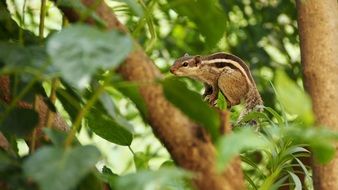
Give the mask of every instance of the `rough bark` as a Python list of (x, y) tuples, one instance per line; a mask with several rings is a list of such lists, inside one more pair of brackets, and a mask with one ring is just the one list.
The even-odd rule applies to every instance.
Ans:
[[(36, 143), (39, 144), (39, 138), (42, 137), (42, 131), (41, 129), (46, 126), (49, 109), (47, 105), (43, 99), (46, 98), (39, 95), (38, 94), (36, 101), (36, 108), (35, 108), (39, 115), (39, 121), (36, 128)], [(11, 95), (10, 88), (10, 80), (8, 76), (0, 76), (0, 98), (3, 102), (8, 103), (10, 103), (13, 98)], [(64, 121), (60, 115), (56, 113), (53, 118), (52, 127), (59, 130), (63, 131), (67, 131), (68, 130), (68, 126), (66, 122)], [(8, 149), (10, 145), (9, 145), (7, 140), (0, 131), (0, 147), (6, 150)], [(33, 105), (29, 103), (23, 101), (19, 101), (16, 106), (26, 109), (33, 109)], [(27, 137), (27, 141), (31, 138)]]
[[(36, 140), (39, 141), (39, 136), (40, 138), (42, 133), (41, 129), (46, 125), (47, 119), (47, 115), (50, 111), (47, 105), (43, 99), (46, 97), (38, 96), (36, 100), (36, 110), (39, 115), (39, 122), (37, 126), (36, 135)], [(0, 75), (0, 100), (5, 103), (10, 103), (13, 98), (10, 91), (10, 80), (8, 76)], [(6, 34), (10, 34), (9, 39), (15, 41), (14, 39), (16, 39), (20, 30), (20, 28), (14, 20), (8, 20), (4, 22), (7, 19), (1, 20), (2, 28)], [(52, 127), (63, 131), (68, 130), (68, 126), (64, 120), (57, 114), (53, 118)], [(6, 1), (0, 1), (1, 13), (4, 18), (10, 19), (10, 14), (6, 7), (8, 7)], [(35, 42), (36, 36), (35, 38), (34, 34), (26, 30), (22, 30), (26, 43)], [(0, 132), (0, 147), (6, 150), (10, 149), (10, 146), (5, 136)], [(27, 102), (19, 101), (16, 106), (26, 109), (33, 109), (33, 105)], [(26, 138), (29, 139), (29, 137)]]
[[(215, 148), (205, 130), (189, 119), (170, 103), (165, 99), (161, 86), (154, 83), (153, 84), (141, 85), (140, 92), (144, 99), (148, 109), (148, 120), (155, 134), (165, 146), (177, 164), (183, 168), (194, 172), (197, 176), (194, 182), (198, 189), (204, 190), (211, 189), (215, 190), (234, 189), (245, 189), (241, 167), (239, 158), (236, 158), (226, 171), (220, 174), (215, 171)], [(127, 58), (125, 62), (119, 69), (120, 74), (127, 80), (132, 81), (152, 82), (161, 77), (161, 73), (141, 48), (136, 44), (136, 50), (131, 53)], [(126, 28), (121, 24), (108, 6), (104, 2), (94, 5), (97, 14), (106, 22), (109, 29), (117, 29), (128, 33)], [(76, 12), (70, 9), (64, 9), (60, 7), (71, 22), (76, 22), (78, 19)], [(98, 1), (94, 0), (81, 0), (86, 5), (93, 8), (92, 4)], [(87, 19), (86, 22), (93, 23), (92, 19)], [(224, 123), (226, 123), (226, 116), (223, 114)]]
[[(338, 61), (337, 57), (338, 49), (338, 5), (337, 0), (297, 0), (298, 21), (300, 38), (301, 52), (305, 88), (309, 93), (312, 99), (313, 105), (313, 110), (315, 114), (317, 124), (338, 132), (338, 119), (337, 115), (338, 111)], [(328, 190), (336, 189), (338, 186), (338, 154), (336, 153), (335, 157), (331, 162), (326, 165), (319, 165), (313, 161), (313, 167), (314, 183), (315, 189)]]

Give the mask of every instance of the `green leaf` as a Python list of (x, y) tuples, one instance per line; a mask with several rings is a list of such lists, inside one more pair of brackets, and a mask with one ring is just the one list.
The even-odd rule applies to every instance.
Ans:
[(117, 0), (115, 1), (121, 2), (125, 2), (137, 16), (142, 17), (144, 14), (144, 12), (140, 4), (139, 5), (139, 1), (131, 0)]
[(174, 167), (175, 165), (174, 161), (172, 160), (168, 160), (164, 162), (163, 162), (160, 167), (161, 168), (170, 167)]
[(274, 116), (278, 122), (279, 127), (280, 126), (284, 126), (284, 124), (282, 116), (281, 116), (273, 109), (269, 107), (264, 107), (265, 111), (266, 110)]
[(311, 178), (311, 174), (310, 173), (306, 167), (302, 162), (303, 161), (301, 161), (296, 157), (293, 158), (297, 161), (298, 164), (302, 169), (304, 173), (305, 177), (306, 178), (312, 180)]
[(334, 145), (338, 140), (338, 134), (337, 132), (328, 130), (322, 127), (310, 128), (303, 128), (295, 126), (292, 126), (288, 127), (274, 130), (281, 136), (292, 138), (295, 143), (306, 144), (308, 144), (310, 147), (316, 160), (320, 162), (321, 163), (326, 163), (333, 159), (333, 158), (335, 154), (335, 149)]
[(148, 163), (151, 158), (150, 156), (145, 153), (141, 152), (136, 152), (134, 156), (134, 160), (135, 166), (137, 170), (144, 170), (149, 169), (149, 167)]
[(288, 171), (288, 172), (291, 177), (293, 181), (295, 186), (294, 190), (302, 190), (302, 185), (300, 180), (299, 177), (292, 172)]
[(1, 173), (6, 171), (8, 169), (13, 169), (13, 165), (14, 166), (17, 164), (15, 158), (12, 157), (14, 156), (7, 155), (5, 151), (1, 150), (0, 151), (0, 177), (2, 177)]
[(118, 175), (114, 173), (106, 166), (105, 165), (102, 169), (102, 171), (101, 175), (98, 176), (101, 178), (102, 182), (103, 181), (108, 184), (109, 184), (109, 187), (113, 190), (114, 190), (114, 185), (116, 177), (118, 177)]
[(169, 2), (169, 6), (181, 16), (186, 16), (193, 22), (194, 22), (199, 31), (205, 37), (205, 41), (207, 45), (211, 48), (215, 46), (223, 36), (224, 34), (226, 23), (226, 18), (224, 13), (220, 6), (218, 5), (218, 1), (214, 0), (209, 1), (201, 0), (173, 0)]
[(81, 180), (78, 186), (77, 190), (100, 190), (104, 189), (103, 186), (104, 186), (103, 183), (97, 175), (98, 171), (94, 171), (96, 172), (92, 172), (88, 174)]
[(134, 103), (136, 107), (139, 111), (144, 121), (147, 121), (148, 114), (147, 111), (147, 107), (144, 100), (139, 91), (140, 89), (139, 85), (134, 83), (129, 83), (126, 85), (121, 85), (117, 84), (113, 86), (120, 92), (127, 97)]
[(227, 103), (225, 98), (223, 94), (221, 93), (219, 93), (218, 96), (217, 103), (217, 107), (222, 110), (226, 110), (227, 108)]
[[(32, 132), (33, 130), (37, 125), (39, 120), (39, 116), (37, 112), (31, 109), (15, 108), (4, 118), (4, 119), (2, 123), (0, 123), (0, 131), (7, 133), (15, 134), (16, 135), (20, 137), (24, 137)], [(2, 114), (5, 112), (1, 111), (0, 113)]]
[(100, 156), (100, 152), (98, 151), (96, 147), (88, 145), (89, 146), (78, 146), (71, 148), (64, 149), (60, 147), (43, 147), (39, 149), (31, 156), (25, 161), (23, 166), (24, 172), (26, 176), (31, 178), (38, 183), (42, 190), (69, 190), (74, 189), (80, 180), (94, 167)]
[(270, 121), (270, 123), (272, 122), (269, 118), (265, 113), (252, 111), (252, 112), (249, 113), (245, 115), (241, 121), (241, 122), (245, 122), (243, 123), (253, 120), (257, 120), (261, 118)]
[(33, 46), (35, 45), (27, 46), (23, 46), (20, 44), (4, 42), (0, 42), (0, 62), (4, 62), (5, 66), (2, 70), (2, 72), (14, 72), (25, 73), (24, 75), (21, 75), (23, 81), (27, 81), (32, 77), (26, 73), (38, 75), (40, 78), (42, 74), (48, 74), (43, 77), (52, 76), (55, 72), (55, 68), (53, 68), (49, 61), (49, 58), (43, 46)]
[(60, 72), (62, 78), (77, 88), (82, 89), (88, 85), (91, 79), (91, 76), (100, 68), (107, 69), (116, 68), (125, 58), (132, 49), (132, 40), (127, 36), (115, 31), (104, 32), (92, 27), (84, 25), (72, 25), (53, 35), (47, 42), (47, 51), (51, 58), (52, 62), (57, 70)]
[(195, 121), (203, 126), (209, 133), (214, 141), (216, 141), (219, 135), (220, 120), (219, 115), (216, 110), (211, 107), (205, 102), (203, 102), (201, 96), (197, 93), (187, 89), (186, 85), (178, 79), (174, 78), (168, 78), (164, 80), (163, 79), (162, 84), (166, 98), (188, 116)]
[(118, 122), (118, 121), (111, 118), (102, 113), (99, 110), (93, 109), (92, 110), (86, 117), (88, 124), (88, 125), (92, 131), (101, 137), (113, 143), (121, 145), (128, 146), (131, 144), (133, 137), (132, 133), (126, 128)]
[(250, 128), (244, 128), (240, 130), (232, 133), (221, 138), (219, 140), (216, 147), (217, 147), (218, 152), (217, 159), (217, 170), (219, 171), (223, 171), (225, 167), (229, 164), (232, 159), (242, 151), (246, 149), (256, 149), (254, 150), (265, 148), (263, 147), (267, 146), (267, 142), (260, 136)]
[[(165, 168), (155, 171), (144, 171), (138, 172), (134, 174), (130, 174), (122, 177), (116, 178), (114, 185), (115, 185), (115, 190), (137, 190), (160, 189), (186, 189), (186, 184), (182, 180), (186, 178), (191, 178), (191, 175), (183, 170), (171, 168)], [(172, 183), (175, 181), (182, 181), (179, 183), (175, 183), (175, 187)], [(177, 184), (182, 185), (179, 187), (177, 187)]]
[[(43, 132), (47, 135), (54, 145), (59, 146), (61, 146), (60, 147), (64, 145), (66, 139), (68, 134), (66, 132), (58, 130), (51, 128), (43, 128)], [(76, 145), (80, 145), (80, 143), (75, 139), (74, 138), (73, 144)]]
[(59, 89), (56, 90), (56, 95), (58, 99), (61, 103), (63, 107), (70, 117), (72, 121), (76, 121), (75, 120), (81, 108), (81, 99), (76, 96), (70, 92), (68, 88), (64, 89), (59, 88)]
[(121, 116), (118, 109), (112, 99), (107, 92), (103, 92), (99, 99), (101, 100), (96, 104), (102, 104), (97, 106), (97, 108), (99, 108), (103, 107), (104, 108), (100, 110), (102, 110), (109, 115), (112, 119), (116, 121), (122, 126), (127, 129), (131, 131), (133, 131), (133, 127), (124, 116)]
[(314, 116), (312, 110), (312, 104), (310, 99), (308, 95), (302, 90), (290, 79), (287, 76), (283, 71), (277, 71), (276, 76), (275, 84), (276, 90), (278, 94), (278, 98), (281, 103), (285, 107), (286, 111), (292, 114), (297, 114), (304, 123), (305, 125), (309, 126), (313, 124), (314, 122)]
[(320, 163), (324, 164), (330, 162), (334, 157), (336, 152), (336, 148), (331, 144), (323, 143), (312, 143), (314, 144), (310, 145), (312, 149), (315, 160), (319, 162)]
[(117, 115), (117, 109), (112, 99), (108, 94), (109, 93), (104, 92), (102, 93), (101, 94), (99, 98), (100, 102), (104, 108), (107, 113), (113, 118), (115, 118)]

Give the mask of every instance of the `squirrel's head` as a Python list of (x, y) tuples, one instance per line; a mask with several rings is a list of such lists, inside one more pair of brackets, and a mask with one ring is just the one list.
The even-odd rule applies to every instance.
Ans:
[(192, 76), (197, 73), (200, 65), (202, 61), (201, 58), (202, 57), (198, 55), (196, 56), (190, 56), (187, 54), (184, 55), (184, 56), (176, 60), (170, 69), (170, 72), (178, 76)]

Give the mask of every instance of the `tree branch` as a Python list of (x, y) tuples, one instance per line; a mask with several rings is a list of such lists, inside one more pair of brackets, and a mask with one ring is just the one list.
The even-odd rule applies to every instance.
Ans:
[[(148, 84), (140, 86), (140, 92), (146, 103), (148, 110), (148, 120), (155, 134), (161, 141), (167, 149), (176, 163), (183, 168), (194, 172), (198, 176), (195, 180), (195, 185), (200, 189), (211, 189), (215, 190), (232, 189), (244, 189), (244, 181), (239, 158), (234, 159), (232, 164), (221, 174), (216, 172), (215, 167), (215, 148), (211, 142), (209, 136), (204, 129), (193, 122), (179, 110), (165, 99), (161, 85), (155, 84)], [(142, 82), (153, 81), (162, 77), (160, 72), (138, 44), (135, 50), (129, 55), (118, 71), (126, 80)], [(127, 32), (127, 29), (120, 23), (107, 5), (103, 1), (98, 4), (96, 0), (82, 0), (83, 4), (91, 8), (96, 3), (95, 11), (106, 23), (109, 29), (116, 29)], [(75, 10), (67, 9), (60, 7), (71, 22), (76, 22), (79, 18)], [(223, 115), (224, 123), (228, 122), (224, 113)], [(89, 23), (93, 23), (93, 19), (89, 19), (85, 20)]]
[[(47, 120), (47, 115), (50, 110), (49, 109), (42, 96), (39, 95), (36, 100), (36, 111), (38, 112), (39, 116), (39, 122), (37, 125), (36, 131), (37, 133), (37, 137), (42, 137), (42, 128), (46, 126)], [(0, 76), (0, 99), (6, 103), (10, 103), (12, 99), (10, 89), (10, 80), (8, 76)], [(56, 113), (52, 123), (52, 127), (59, 130), (63, 131), (67, 131), (68, 130), (68, 126), (67, 124), (60, 115)], [(33, 109), (33, 105), (23, 101), (19, 101), (16, 106), (26, 109)], [(0, 147), (5, 148), (3, 149), (8, 149), (9, 145), (5, 137), (1, 134), (0, 135)]]

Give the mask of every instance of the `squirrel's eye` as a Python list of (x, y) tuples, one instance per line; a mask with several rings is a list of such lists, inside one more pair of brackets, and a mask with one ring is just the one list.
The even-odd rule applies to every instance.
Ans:
[(182, 64), (184, 67), (188, 66), (188, 62), (185, 62)]

